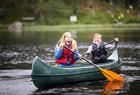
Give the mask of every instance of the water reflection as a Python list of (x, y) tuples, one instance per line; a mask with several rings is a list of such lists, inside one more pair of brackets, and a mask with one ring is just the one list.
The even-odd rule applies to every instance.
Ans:
[(116, 95), (124, 93), (127, 91), (128, 91), (129, 87), (130, 86), (126, 85), (126, 81), (114, 81), (110, 82), (102, 81), (97, 81), (95, 82), (89, 82), (81, 83), (73, 85), (66, 85), (52, 88), (44, 90), (39, 90), (39, 89), (34, 91), (33, 94), (34, 95), (38, 94), (41, 95), (43, 94), (48, 95), (52, 94), (55, 95)]
[(125, 85), (125, 81), (112, 81), (108, 82), (104, 87), (104, 90), (103, 95), (114, 95), (119, 93), (124, 90)]
[(6, 46), (0, 47), (0, 52), (1, 50), (0, 57), (1, 58), (0, 63), (6, 64), (4, 63), (18, 64), (23, 63), (27, 63), (31, 64), (33, 59), (36, 57), (34, 56), (38, 56), (37, 55), (46, 60), (51, 60), (53, 57), (53, 51), (55, 50), (51, 50), (54, 48), (48, 48), (47, 46), (41, 45), (43, 46), (31, 45), (27, 45), (29, 46), (23, 45), (9, 45), (11, 46)]
[(103, 81), (101, 82), (88, 82), (82, 83), (71, 85), (65, 85), (52, 88), (51, 88), (44, 90), (35, 90), (33, 93), (33, 95), (39, 94), (42, 95), (42, 94), (49, 95), (99, 95), (101, 94), (103, 90), (102, 89)]

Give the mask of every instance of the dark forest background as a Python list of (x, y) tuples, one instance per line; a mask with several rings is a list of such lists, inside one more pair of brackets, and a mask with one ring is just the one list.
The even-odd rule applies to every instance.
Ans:
[(15, 21), (32, 21), (35, 23), (33, 24), (52, 25), (68, 24), (72, 23), (69, 21), (70, 16), (72, 15), (76, 15), (78, 19), (79, 20), (75, 23), (82, 24), (95, 24), (114, 23), (120, 21), (124, 23), (140, 23), (140, 0), (0, 0), (0, 24), (7, 24), (11, 23)]

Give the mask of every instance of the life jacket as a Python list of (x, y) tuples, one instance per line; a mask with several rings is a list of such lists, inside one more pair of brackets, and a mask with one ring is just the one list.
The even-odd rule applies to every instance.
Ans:
[(74, 64), (75, 62), (74, 57), (74, 53), (65, 48), (63, 48), (63, 50), (62, 57), (55, 60), (57, 62), (55, 63), (62, 64), (68, 64), (69, 61), (69, 64)]
[[(106, 43), (102, 42), (100, 42), (102, 43), (98, 46), (102, 48), (97, 49), (96, 48), (98, 48), (97, 45), (98, 44), (92, 43), (92, 47), (93, 51), (95, 49), (97, 50), (91, 52), (92, 54), (93, 59), (95, 57), (99, 57), (103, 55), (105, 55), (106, 57), (107, 53), (104, 46), (103, 45)], [(102, 45), (104, 47), (101, 47)]]

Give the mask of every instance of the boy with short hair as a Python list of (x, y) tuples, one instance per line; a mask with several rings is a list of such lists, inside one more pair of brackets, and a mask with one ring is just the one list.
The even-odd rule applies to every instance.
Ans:
[[(102, 63), (107, 61), (107, 53), (106, 48), (113, 49), (115, 48), (115, 45), (110, 45), (112, 44), (105, 45), (106, 43), (102, 41), (102, 35), (99, 33), (97, 33), (93, 35), (93, 39), (91, 44), (88, 48), (88, 50), (83, 54), (86, 54), (91, 53), (92, 55), (92, 62), (96, 64), (97, 63)], [(117, 42), (120, 40), (118, 38), (114, 38), (114, 41)], [(97, 48), (99, 49), (96, 49)]]

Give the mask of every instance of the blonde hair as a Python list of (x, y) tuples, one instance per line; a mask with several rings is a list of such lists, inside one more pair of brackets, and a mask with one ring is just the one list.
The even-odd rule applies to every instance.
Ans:
[(96, 33), (93, 35), (93, 39), (94, 38), (98, 36), (100, 38), (102, 38), (102, 35), (100, 33)]
[[(59, 44), (62, 43), (65, 45), (66, 45), (65, 40), (66, 35), (70, 34), (71, 36), (73, 35), (69, 32), (65, 32), (61, 37), (57, 43), (56, 46), (56, 48), (59, 47)], [(74, 41), (73, 36), (71, 40), (72, 51), (73, 51), (77, 48), (77, 44), (75, 40)]]

